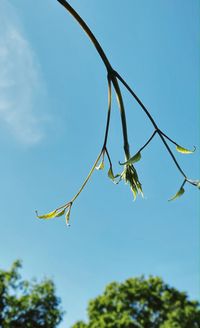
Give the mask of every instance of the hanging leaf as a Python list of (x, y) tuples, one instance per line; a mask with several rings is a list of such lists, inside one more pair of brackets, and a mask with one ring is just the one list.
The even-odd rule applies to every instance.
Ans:
[(100, 164), (97, 166), (96, 167), (97, 170), (103, 170), (104, 168), (104, 161), (102, 160)]
[(123, 163), (119, 162), (120, 165), (130, 165), (134, 163), (139, 161), (141, 158), (141, 153), (139, 152), (137, 153), (127, 161)]
[(112, 180), (114, 181), (115, 177), (113, 171), (111, 166), (108, 172), (108, 177)]
[(124, 183), (128, 183), (130, 187), (134, 197), (134, 201), (139, 193), (140, 194), (141, 194), (143, 198), (143, 195), (142, 186), (139, 180), (137, 172), (133, 165), (126, 165), (124, 170), (121, 175), (122, 179), (126, 182)]
[[(108, 172), (108, 177), (114, 182), (112, 183), (118, 184), (121, 180), (121, 174), (118, 174), (114, 175), (112, 168), (111, 166)], [(119, 180), (117, 181), (114, 179), (118, 178), (119, 176)]]
[(184, 154), (190, 154), (195, 152), (196, 148), (195, 145), (193, 150), (189, 150), (178, 145), (176, 145), (176, 150), (181, 153)]
[(141, 195), (144, 199), (144, 193), (143, 192), (141, 183), (138, 181), (137, 183), (137, 187), (138, 191)]
[(38, 215), (37, 210), (36, 213), (37, 217), (40, 219), (51, 219), (56, 217), (60, 217), (60, 216), (64, 215), (66, 208), (62, 209), (64, 210), (59, 211), (55, 210), (46, 214), (42, 215)]
[(179, 197), (184, 194), (185, 191), (183, 187), (181, 187), (177, 193), (171, 198), (168, 200), (171, 201), (177, 199)]
[(131, 185), (131, 190), (133, 194), (134, 200), (135, 202), (137, 195), (137, 188), (132, 186)]
[(69, 226), (70, 226), (69, 221), (70, 217), (71, 207), (69, 207), (68, 211), (66, 213), (65, 217), (66, 221), (66, 225)]
[(61, 211), (56, 213), (55, 217), (59, 217), (65, 214), (65, 212), (66, 208), (65, 208)]
[(57, 213), (57, 211), (55, 210), (53, 211), (43, 215), (38, 215), (37, 211), (36, 210), (36, 214), (39, 219), (50, 219), (55, 217)]

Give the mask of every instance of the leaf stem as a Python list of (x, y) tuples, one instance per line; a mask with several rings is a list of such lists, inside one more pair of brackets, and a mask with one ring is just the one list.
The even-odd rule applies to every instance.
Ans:
[(106, 147), (105, 150), (110, 166), (111, 169), (112, 167), (112, 162), (108, 151)]
[[(116, 76), (122, 83), (136, 100), (148, 117), (152, 123), (160, 137), (166, 148), (173, 160), (178, 169), (183, 176), (187, 179), (186, 175), (178, 163), (175, 157), (170, 148), (165, 140), (163, 136), (164, 135), (158, 127), (155, 121), (152, 116), (142, 102), (135, 93), (121, 76), (115, 70), (115, 74)], [(170, 141), (172, 141), (171, 138)], [(169, 139), (168, 136), (167, 138)], [(166, 135), (165, 136), (166, 138)]]
[[(172, 143), (178, 147), (180, 146), (178, 143), (173, 140), (167, 135), (163, 132), (164, 131), (159, 130), (162, 135)], [(196, 148), (197, 147), (193, 146), (194, 147), (193, 151), (197, 150), (196, 149)]]
[(158, 131), (156, 129), (151, 136), (145, 144), (139, 149), (138, 153), (142, 151), (150, 142)]
[(183, 188), (183, 187), (187, 181), (187, 179), (184, 179), (184, 180), (180, 188), (180, 189)]
[(150, 113), (139, 98), (136, 94), (127, 83), (120, 75), (118, 72), (114, 71), (115, 75), (121, 82), (131, 94), (135, 99), (146, 114), (152, 123), (156, 130), (159, 130), (157, 125), (155, 121)]
[(127, 132), (126, 118), (123, 100), (116, 76), (116, 74), (111, 65), (107, 57), (100, 44), (88, 26), (80, 16), (70, 5), (66, 0), (57, 0), (75, 19), (79, 24), (85, 32), (95, 47), (101, 58), (113, 83), (116, 93), (119, 105), (121, 116), (122, 125), (124, 141), (124, 149), (126, 157), (126, 159), (129, 159), (130, 154), (129, 152), (129, 148)]
[(98, 41), (88, 26), (85, 22), (80, 16), (70, 5), (66, 0), (57, 0), (60, 4), (64, 6), (67, 11), (72, 15), (82, 28), (85, 32), (95, 47), (105, 65), (108, 72), (112, 72), (113, 70), (109, 61), (99, 42)]
[(91, 176), (94, 171), (96, 166), (102, 155), (102, 149), (98, 156), (93, 165), (88, 175), (82, 185), (78, 192), (76, 194), (72, 199), (70, 203), (73, 203), (80, 194), (84, 188)]
[(112, 94), (111, 83), (111, 79), (109, 73), (108, 74), (107, 78), (108, 80), (108, 111), (107, 116), (106, 129), (105, 134), (104, 141), (102, 149), (104, 152), (106, 147), (107, 142), (109, 126), (110, 122), (111, 107), (112, 99)]
[(175, 157), (166, 141), (163, 136), (161, 132), (159, 130), (158, 133), (167, 150), (172, 158), (175, 164), (179, 171), (184, 177), (186, 180), (187, 178), (187, 176), (186, 175), (180, 166)]
[(163, 131), (159, 130), (160, 133), (172, 143), (177, 146), (179, 146), (176, 142), (166, 135)]

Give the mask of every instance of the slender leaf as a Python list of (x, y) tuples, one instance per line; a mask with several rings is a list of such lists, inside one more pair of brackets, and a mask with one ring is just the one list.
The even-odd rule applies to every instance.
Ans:
[(113, 171), (111, 166), (108, 172), (108, 177), (112, 180), (114, 181), (115, 177)]
[(133, 194), (134, 200), (135, 202), (137, 195), (137, 188), (132, 186), (131, 185), (131, 190)]
[(97, 166), (96, 167), (97, 170), (103, 170), (104, 168), (104, 161), (102, 160), (100, 164)]
[(187, 149), (182, 147), (182, 146), (177, 145), (176, 148), (177, 151), (183, 154), (190, 154), (195, 152), (196, 148), (195, 145), (193, 150), (191, 150)]
[[(114, 175), (112, 168), (111, 166), (108, 172), (108, 177), (116, 184), (118, 184), (120, 182), (121, 178), (121, 174), (118, 174)], [(114, 180), (117, 178), (120, 178), (119, 181)]]
[(56, 217), (60, 217), (60, 216), (64, 215), (66, 208), (62, 209), (64, 210), (59, 211), (55, 210), (46, 214), (40, 215), (39, 216), (36, 210), (36, 213), (37, 217), (41, 219), (51, 219)]
[(57, 211), (55, 210), (46, 214), (40, 215), (39, 216), (36, 210), (36, 213), (37, 217), (41, 219), (50, 219), (55, 217), (57, 213)]
[(56, 213), (55, 217), (59, 217), (64, 215), (65, 213), (66, 208), (65, 208), (61, 211)]
[(184, 194), (185, 191), (183, 187), (181, 187), (177, 193), (171, 198), (168, 200), (171, 201), (177, 199), (179, 197)]
[(127, 161), (123, 163), (121, 163), (119, 162), (120, 165), (130, 165), (134, 163), (139, 161), (141, 158), (141, 153), (139, 152), (137, 153)]
[(69, 221), (70, 217), (71, 207), (69, 207), (68, 211), (66, 213), (65, 217), (67, 226), (70, 226)]

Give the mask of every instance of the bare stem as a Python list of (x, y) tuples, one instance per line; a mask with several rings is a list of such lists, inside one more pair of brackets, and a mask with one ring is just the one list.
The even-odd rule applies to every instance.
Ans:
[(88, 36), (95, 47), (105, 65), (107, 69), (107, 71), (111, 72), (113, 70), (109, 61), (99, 42), (98, 41), (88, 26), (80, 16), (70, 5), (66, 0), (57, 0), (60, 4), (64, 6), (67, 11), (73, 16)]
[(138, 153), (141, 152), (145, 147), (146, 149), (146, 147), (151, 141), (157, 132), (157, 130), (155, 130), (151, 136), (145, 144), (139, 149)]
[(164, 133), (162, 132), (164, 131), (159, 130), (160, 133), (172, 143), (177, 146), (178, 146), (178, 144)]
[(79, 15), (69, 4), (66, 0), (57, 0), (59, 3), (63, 5), (68, 12), (72, 15), (82, 28), (90, 39), (93, 44), (95, 47), (103, 62), (112, 81), (116, 92), (120, 110), (121, 116), (123, 133), (124, 141), (124, 148), (127, 160), (129, 157), (129, 148), (127, 132), (126, 118), (123, 100), (119, 86), (116, 78), (115, 73), (107, 57), (100, 44), (88, 26)]
[[(172, 143), (178, 147), (179, 147), (179, 144), (173, 140), (167, 135), (162, 131), (160, 129), (160, 133), (167, 139)], [(197, 147), (193, 146), (193, 152), (197, 149), (195, 148)]]
[(112, 162), (108, 151), (106, 147), (105, 150), (109, 163), (111, 168), (112, 168)]
[(122, 127), (124, 143), (124, 148), (126, 160), (128, 160), (130, 157), (129, 145), (128, 140), (127, 128), (126, 119), (125, 110), (122, 96), (120, 88), (116, 77), (114, 75), (112, 78), (113, 85), (115, 89), (116, 93), (116, 95), (120, 111), (121, 117)]
[(184, 187), (184, 186), (187, 181), (187, 179), (184, 179), (184, 180), (180, 188), (180, 189)]
[(159, 130), (157, 125), (155, 121), (150, 113), (139, 98), (136, 94), (126, 82), (119, 74), (119, 73), (115, 71), (115, 75), (121, 82), (131, 94), (135, 99), (141, 107), (148, 117), (152, 123), (156, 130)]
[[(170, 155), (176, 166), (182, 175), (186, 178), (187, 178), (186, 175), (181, 168), (176, 159), (170, 148), (165, 140), (163, 136), (164, 135), (160, 130), (157, 125), (155, 121), (147, 109), (142, 102), (135, 93), (121, 76), (116, 72), (115, 73), (116, 77), (118, 78), (131, 94), (136, 100), (148, 117), (152, 123), (160, 137)], [(174, 143), (170, 138), (165, 135), (165, 137)]]
[(159, 130), (158, 133), (167, 150), (172, 158), (175, 164), (179, 171), (184, 177), (186, 180), (187, 178), (187, 176), (186, 175), (180, 166), (171, 150), (163, 136), (161, 132), (160, 134)]
[(111, 80), (109, 73), (107, 77), (108, 81), (108, 108), (107, 119), (105, 135), (104, 140), (102, 151), (103, 150), (104, 152), (106, 147), (107, 141), (109, 128), (110, 120), (111, 109), (112, 97)]
[(81, 187), (74, 197), (72, 199), (70, 203), (73, 203), (75, 200), (80, 194), (84, 188), (90, 178), (96, 167), (96, 166), (100, 159), (102, 155), (102, 151), (101, 151), (98, 156), (93, 165), (89, 173)]

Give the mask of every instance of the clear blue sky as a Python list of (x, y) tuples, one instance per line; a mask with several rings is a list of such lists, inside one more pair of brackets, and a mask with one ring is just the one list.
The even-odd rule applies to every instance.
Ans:
[[(67, 313), (60, 328), (68, 327), (77, 320), (86, 318), (86, 307), (89, 300), (102, 292), (105, 285), (114, 280), (121, 281), (129, 277), (149, 274), (161, 276), (167, 283), (187, 292), (193, 298), (199, 298), (199, 213), (199, 191), (190, 185), (186, 185), (186, 191), (182, 198), (173, 202), (166, 201), (179, 189), (183, 179), (157, 137), (144, 152), (141, 161), (136, 164), (146, 198), (139, 198), (134, 202), (129, 188), (123, 184), (116, 186), (107, 178), (107, 166), (104, 172), (95, 172), (89, 184), (73, 206), (71, 217), (71, 228), (67, 228), (62, 218), (44, 222), (35, 218), (34, 209), (42, 213), (52, 210), (70, 199), (78, 189), (87, 174), (101, 147), (104, 133), (107, 103), (106, 71), (93, 46), (73, 19), (56, 0), (41, 1), (13, 0), (0, 0), (0, 137), (1, 159), (0, 164), (1, 198), (0, 260), (1, 268), (7, 269), (16, 258), (23, 259), (23, 274), (25, 278), (37, 277), (40, 281), (45, 275), (55, 280), (58, 294)], [(200, 47), (199, 0), (177, 0), (143, 0), (111, 1), (77, 0), (70, 2), (86, 21), (100, 41), (112, 64), (133, 88), (149, 109), (162, 130), (183, 146), (190, 148), (195, 144), (198, 148), (194, 155), (175, 154), (182, 167), (190, 177), (196, 179), (200, 177), (199, 163)], [(122, 87), (127, 113), (131, 153), (135, 153), (150, 135), (153, 130), (151, 124), (134, 101)], [(115, 164), (115, 171), (119, 171), (118, 160), (123, 160), (123, 150), (119, 112), (114, 99), (109, 144), (110, 151)]]

